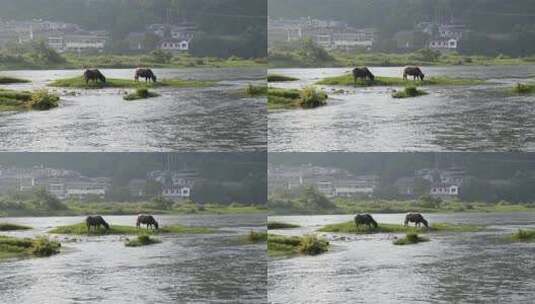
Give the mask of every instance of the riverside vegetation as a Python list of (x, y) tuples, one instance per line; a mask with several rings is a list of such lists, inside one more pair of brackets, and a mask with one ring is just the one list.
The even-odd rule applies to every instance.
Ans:
[(137, 236), (135, 239), (125, 241), (125, 246), (128, 247), (138, 247), (156, 244), (160, 243), (162, 242), (158, 239), (152, 238), (148, 235), (145, 234)]
[(142, 99), (146, 99), (161, 96), (157, 93), (149, 91), (147, 88), (139, 88), (135, 90), (135, 92), (128, 94), (123, 97), (123, 99), (129, 101)]
[(34, 92), (24, 91), (19, 91), (0, 88), (0, 111), (16, 111), (39, 110), (48, 110), (59, 106), (59, 102), (60, 98), (56, 95), (50, 93), (46, 90), (39, 90)]
[(429, 233), (442, 232), (476, 232), (482, 230), (483, 226), (464, 224), (434, 223), (433, 223), (427, 228), (419, 228), (412, 226), (405, 226), (401, 224), (389, 224), (379, 223), (378, 228), (370, 228), (367, 226), (362, 225), (357, 227), (353, 221), (343, 223), (326, 225), (319, 229), (320, 232), (340, 233), (361, 234), (390, 233), (415, 233), (424, 231)]
[(329, 243), (327, 240), (320, 238), (313, 234), (310, 234), (302, 236), (285, 236), (272, 234), (268, 234), (268, 255), (274, 257), (286, 257), (298, 255), (317, 255), (329, 251)]
[(186, 88), (193, 88), (206, 87), (214, 85), (214, 82), (210, 81), (192, 80), (166, 79), (156, 82), (146, 83), (142, 81), (138, 81), (127, 79), (122, 79), (108, 78), (105, 83), (101, 82), (91, 82), (87, 83), (82, 77), (71, 77), (73, 78), (61, 79), (56, 80), (48, 85), (53, 87), (70, 88), (92, 89), (113, 88), (156, 88), (163, 87)]
[(116, 225), (110, 224), (110, 229), (92, 229), (88, 231), (86, 223), (80, 223), (71, 225), (59, 226), (47, 232), (53, 234), (80, 235), (139, 235), (174, 234), (201, 234), (214, 233), (214, 231), (208, 228), (202, 227), (188, 227), (180, 225), (172, 225), (160, 227), (159, 229), (153, 230), (138, 228), (134, 226)]
[(61, 245), (60, 242), (52, 241), (44, 237), (39, 237), (34, 239), (26, 238), (19, 238), (0, 235), (0, 260), (10, 258), (40, 257), (44, 257), (53, 255), (59, 253)]
[[(436, 85), (449, 86), (478, 85), (484, 83), (484, 81), (478, 79), (456, 78), (452, 78), (440, 76), (430, 77), (422, 81), (406, 80), (402, 78), (377, 76), (374, 80), (357, 80), (356, 85), (360, 87), (379, 86), (404, 86), (408, 87), (413, 86), (432, 86)], [(340, 76), (330, 77), (320, 80), (317, 84), (321, 85), (344, 86), (355, 86), (355, 82), (352, 74), (347, 74)]]
[(425, 237), (422, 237), (415, 233), (407, 233), (405, 237), (398, 239), (394, 240), (393, 243), (395, 245), (408, 245), (415, 244), (423, 242), (427, 242), (431, 240), (430, 239)]

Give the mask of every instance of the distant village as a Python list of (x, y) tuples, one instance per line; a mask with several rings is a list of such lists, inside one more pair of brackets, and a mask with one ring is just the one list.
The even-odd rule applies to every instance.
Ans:
[[(278, 42), (290, 42), (307, 38), (311, 39), (317, 44), (328, 50), (343, 50), (347, 51), (360, 48), (371, 50), (378, 39), (378, 30), (374, 28), (354, 28), (342, 22), (336, 21), (320, 20), (307, 17), (308, 18), (290, 19), (268, 19), (268, 42), (270, 47), (274, 45)], [(466, 25), (453, 19), (447, 22), (422, 22), (417, 24), (414, 29), (407, 31), (399, 31), (394, 36), (394, 40), (398, 49), (403, 50), (412, 50), (422, 48), (428, 48), (442, 52), (449, 52), (458, 50), (459, 42), (467, 31)], [(423, 36), (425, 39), (418, 39)]]
[[(48, 21), (39, 19), (24, 21), (0, 19), (0, 47), (4, 47), (7, 43), (17, 43), (21, 44), (33, 41), (45, 41), (47, 45), (60, 53), (69, 52), (81, 53), (84, 52), (103, 52), (111, 41), (110, 33), (106, 31), (97, 31), (87, 30), (76, 24), (69, 23)], [(159, 49), (170, 52), (188, 52), (190, 48), (190, 43), (197, 32), (197, 28), (194, 24), (187, 22), (183, 22), (179, 24), (152, 24), (147, 26), (144, 31), (134, 32), (128, 33), (125, 39), (129, 51), (150, 51), (155, 49)]]
[[(321, 167), (309, 165), (293, 167), (284, 166), (276, 167), (270, 166), (268, 169), (268, 188), (270, 193), (281, 191), (289, 191), (296, 190), (305, 186), (312, 186), (329, 198), (369, 198), (373, 197), (379, 186), (380, 181), (379, 176), (373, 175), (355, 175), (346, 170), (335, 168)], [(432, 197), (448, 200), (458, 198), (461, 189), (465, 178), (465, 172), (463, 168), (457, 167), (452, 167), (447, 169), (429, 168), (425, 168), (415, 171), (413, 175), (404, 177), (397, 179), (393, 185), (400, 197), (411, 198), (416, 198), (417, 195), (415, 190), (418, 179), (427, 181), (429, 185), (428, 195)]]
[[(72, 170), (53, 168), (48, 168), (42, 165), (29, 168), (7, 167), (0, 167), (0, 194), (6, 194), (12, 191), (30, 191), (38, 189), (45, 189), (50, 193), (62, 200), (69, 199), (73, 199), (84, 200), (94, 198), (104, 199), (111, 189), (111, 178), (107, 177), (90, 177), (84, 176), (80, 173)], [(161, 186), (159, 195), (167, 199), (175, 201), (189, 200), (191, 197), (193, 185), (201, 180), (197, 172), (189, 170), (178, 171), (162, 170), (156, 170), (147, 173), (145, 178), (139, 179), (133, 179), (129, 181), (128, 186), (131, 197), (141, 199), (146, 197), (145, 189), (148, 182), (157, 183)]]

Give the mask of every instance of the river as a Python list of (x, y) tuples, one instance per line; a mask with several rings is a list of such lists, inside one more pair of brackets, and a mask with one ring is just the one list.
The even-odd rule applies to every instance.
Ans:
[[(63, 240), (62, 253), (51, 257), (0, 262), (0, 294), (2, 303), (42, 303), (46, 304), (79, 303), (107, 303), (111, 304), (134, 303), (266, 303), (266, 250), (265, 243), (247, 245), (239, 242), (239, 237), (245, 235), (251, 230), (264, 230), (266, 215), (226, 215), (156, 216), (161, 225), (178, 224), (216, 228), (218, 233), (199, 235), (160, 235), (162, 243), (138, 248), (126, 248), (121, 236), (78, 237), (78, 242), (65, 242), (65, 237), (60, 236), (58, 240)], [(2, 233), (18, 237), (41, 235), (54, 226), (83, 222), (83, 217), (49, 217), (45, 218), (8, 218), (3, 221), (33, 226), (31, 231)], [(105, 216), (109, 224), (135, 225), (135, 216)]]
[[(220, 69), (154, 69), (155, 74), (161, 79), (170, 79), (174, 78), (216, 81), (216, 85), (208, 88), (156, 88), (161, 97), (129, 102), (122, 99), (125, 89), (80, 90), (48, 88), (62, 96), (61, 107), (47, 111), (9, 112), (0, 112), (0, 151), (34, 151), (45, 152), (63, 151), (94, 152), (107, 151), (265, 151), (267, 122), (265, 98), (240, 97), (236, 92), (244, 89), (249, 84), (265, 83), (266, 69), (236, 68)], [(39, 89), (56, 79), (82, 76), (82, 70), (49, 70), (47, 71), (2, 71), (2, 75), (22, 78), (32, 80), (31, 84), (1, 85), (0, 88), (21, 89)], [(102, 72), (109, 78), (120, 78), (133, 79), (134, 69), (103, 69)], [(69, 95), (73, 91), (77, 91), (77, 96)]]
[[(274, 111), (269, 113), (268, 124), (268, 149), (273, 152), (292, 151), (322, 152), (333, 151), (368, 152), (433, 151), (535, 151), (535, 96), (511, 96), (505, 91), (518, 82), (533, 82), (535, 75), (535, 65), (512, 66), (487, 66), (423, 67), (426, 77), (439, 76), (475, 78), (487, 80), (486, 84), (474, 86), (430, 86), (423, 89), (431, 94), (415, 98), (396, 100), (391, 97), (393, 87), (378, 87), (362, 88), (344, 87), (345, 93), (337, 94), (332, 91), (341, 87), (323, 87), (330, 96), (327, 106), (309, 110)], [(297, 77), (300, 81), (284, 83), (270, 83), (273, 87), (298, 88), (312, 84), (323, 78), (342, 75), (349, 72), (351, 68), (325, 68), (321, 69), (272, 69), (269, 73)], [(370, 70), (377, 76), (401, 77), (402, 67), (375, 67)]]
[[(393, 234), (352, 235), (346, 240), (340, 240), (340, 234), (322, 234), (331, 240), (330, 252), (317, 256), (306, 256), (287, 259), (270, 259), (268, 263), (268, 293), (269, 303), (456, 303), (533, 303), (533, 292), (535, 288), (535, 258), (535, 243), (510, 243), (503, 238), (520, 228), (535, 228), (535, 213), (513, 213), (509, 214), (441, 214), (425, 215), (431, 222), (466, 223), (488, 225), (483, 231), (472, 233), (452, 233), (430, 234), (431, 242), (405, 246), (392, 245)], [(328, 215), (322, 216), (290, 216), (270, 217), (270, 221), (278, 221), (302, 225), (299, 229), (270, 231), (270, 233), (297, 235), (313, 232), (325, 224), (337, 223), (352, 220), (350, 215)], [(385, 223), (401, 223), (404, 214), (373, 214), (377, 221)]]

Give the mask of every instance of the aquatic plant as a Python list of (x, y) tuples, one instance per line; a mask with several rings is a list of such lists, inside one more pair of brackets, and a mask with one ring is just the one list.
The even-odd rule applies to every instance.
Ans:
[(420, 237), (418, 234), (414, 233), (407, 233), (405, 237), (393, 241), (393, 244), (396, 245), (405, 245), (416, 244), (421, 242), (425, 242), (429, 241), (429, 239), (424, 237)]
[(328, 95), (322, 91), (320, 91), (311, 86), (301, 90), (293, 89), (269, 88), (268, 91), (268, 108), (273, 109), (281, 109), (304, 108), (313, 108), (325, 105), (327, 104)]
[(328, 97), (327, 94), (322, 91), (319, 91), (315, 88), (311, 86), (307, 87), (306, 87), (301, 91), (300, 96), (299, 105), (304, 108), (314, 108), (325, 105)]
[(314, 235), (296, 236), (286, 236), (270, 234), (268, 236), (268, 255), (273, 256), (289, 256), (302, 254), (307, 255), (316, 255), (328, 251), (330, 245), (328, 241)]
[(150, 245), (159, 243), (162, 242), (158, 239), (151, 238), (149, 235), (143, 234), (132, 240), (129, 240), (125, 242), (125, 246), (130, 247), (137, 247)]
[(29, 80), (16, 78), (14, 77), (0, 76), (0, 84), (10, 84), (23, 83), (27, 83), (31, 82)]
[(44, 237), (39, 237), (35, 239), (10, 237), (6, 236), (0, 236), (0, 259), (6, 258), (35, 256), (36, 257), (44, 257), (53, 255), (58, 253), (61, 246), (59, 242), (50, 240)]
[(41, 257), (45, 257), (53, 255), (59, 253), (59, 249), (62, 245), (60, 243), (56, 241), (52, 241), (47, 238), (43, 237), (39, 237), (33, 241), (32, 247), (30, 249), (30, 253), (36, 256)]
[(298, 225), (285, 223), (279, 222), (268, 222), (267, 224), (267, 228), (268, 230), (279, 229), (289, 229), (301, 227)]
[(316, 235), (312, 234), (310, 234), (302, 237), (301, 241), (298, 247), (299, 252), (303, 254), (310, 255), (317, 255), (325, 252), (328, 250), (329, 242), (325, 240), (321, 239), (319, 239)]
[(513, 93), (521, 95), (534, 94), (535, 94), (535, 84), (527, 84), (517, 83), (512, 90)]

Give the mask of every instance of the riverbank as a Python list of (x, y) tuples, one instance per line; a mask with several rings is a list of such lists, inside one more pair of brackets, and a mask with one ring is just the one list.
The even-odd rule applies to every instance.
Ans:
[(362, 200), (338, 199), (333, 201), (335, 207), (326, 209), (314, 209), (300, 206), (297, 202), (285, 200), (275, 200), (271, 199), (268, 203), (270, 214), (277, 215), (313, 215), (336, 214), (378, 213), (389, 214), (414, 212), (427, 213), (503, 213), (526, 212), (535, 212), (535, 204), (513, 204), (505, 202), (497, 203), (470, 202), (452, 201), (447, 201), (436, 204), (415, 200), (400, 201), (396, 200)]
[(212, 57), (193, 57), (186, 54), (181, 54), (173, 56), (169, 61), (162, 62), (149, 55), (114, 55), (110, 54), (100, 55), (86, 55), (80, 56), (73, 54), (64, 54), (65, 62), (54, 64), (42, 64), (29, 61), (17, 62), (6, 62), (0, 63), (0, 69), (5, 70), (20, 70), (29, 69), (36, 70), (59, 69), (81, 69), (90, 67), (103, 69), (106, 68), (110, 69), (115, 68), (136, 68), (141, 66), (155, 68), (260, 68), (267, 67), (267, 61), (265, 58), (251, 59), (246, 59), (235, 57), (225, 59)]
[(274, 50), (268, 55), (269, 68), (329, 68), (354, 66), (383, 67), (424, 66), (481, 66), (504, 65), (516, 65), (531, 64), (535, 63), (535, 57), (513, 58), (505, 56), (490, 57), (488, 56), (468, 56), (455, 53), (429, 57), (417, 52), (396, 54), (394, 53), (361, 53), (339, 52), (329, 52), (325, 60), (317, 60), (311, 61), (296, 52)]
[(15, 206), (3, 206), (0, 210), (0, 217), (26, 217), (30, 216), (35, 217), (60, 216), (82, 216), (94, 214), (107, 215), (136, 215), (141, 213), (145, 214), (164, 215), (203, 214), (209, 215), (214, 214), (259, 214), (268, 212), (267, 206), (259, 205), (245, 205), (233, 204), (229, 205), (213, 204), (195, 205), (197, 204), (182, 204), (167, 208), (163, 208), (149, 202), (135, 202), (131, 203), (107, 202), (92, 203), (90, 202), (68, 202), (64, 204), (63, 208), (55, 210), (45, 209), (37, 209), (23, 202)]

